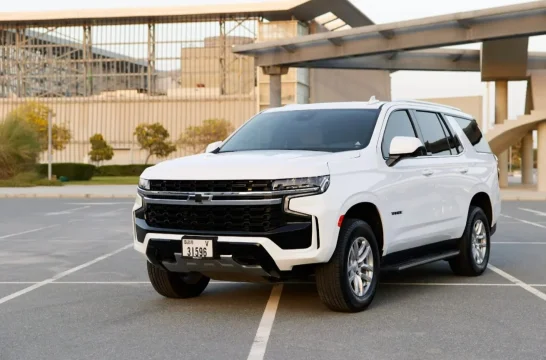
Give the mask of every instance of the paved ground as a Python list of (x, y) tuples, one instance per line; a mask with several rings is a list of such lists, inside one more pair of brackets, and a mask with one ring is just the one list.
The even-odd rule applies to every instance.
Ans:
[(212, 283), (200, 298), (184, 301), (167, 300), (157, 295), (148, 283), (144, 259), (131, 248), (130, 200), (3, 199), (0, 215), (0, 360), (127, 359), (314, 359), (546, 359), (546, 202), (504, 202), (501, 222), (493, 241), (491, 266), (482, 277), (469, 279), (454, 276), (443, 262), (384, 277), (372, 306), (365, 312), (351, 315), (330, 312), (320, 303), (313, 285), (284, 285), (282, 289), (256, 284)]

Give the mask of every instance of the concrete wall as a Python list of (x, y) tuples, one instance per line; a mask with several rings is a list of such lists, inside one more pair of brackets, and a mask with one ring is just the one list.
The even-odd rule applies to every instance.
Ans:
[(371, 96), (375, 96), (379, 100), (391, 100), (391, 81), (389, 71), (361, 70), (319, 69), (311, 69), (310, 76), (310, 103), (338, 101), (368, 101)]
[[(379, 70), (357, 70), (335, 69), (310, 69), (310, 103), (341, 101), (368, 101), (371, 96), (375, 96), (379, 100), (391, 100), (391, 80), (389, 71)], [(320, 33), (329, 31), (326, 28), (313, 21), (310, 26), (310, 33)]]
[(482, 96), (469, 96), (465, 97), (436, 98), (419, 99), (419, 100), (428, 101), (445, 105), (457, 107), (462, 111), (472, 115), (479, 125), (481, 127), (483, 115), (483, 100)]
[[(105, 164), (120, 164), (143, 163), (146, 157), (146, 152), (139, 150), (133, 132), (138, 124), (160, 122), (169, 132), (172, 140), (177, 140), (182, 132), (189, 126), (200, 125), (204, 119), (219, 118), (229, 120), (235, 128), (241, 125), (255, 113), (256, 98), (252, 97), (228, 99), (183, 99), (177, 98), (113, 100), (107, 100), (87, 98), (81, 98), (77, 100), (33, 99), (44, 103), (55, 112), (54, 124), (63, 125), (70, 129), (73, 138), (69, 146), (63, 151), (54, 152), (53, 162), (87, 162), (87, 154), (90, 150), (89, 138), (96, 133), (101, 133), (110, 144), (114, 147), (115, 155), (113, 159)], [(12, 99), (0, 99), (0, 119), (24, 102)], [(183, 156), (188, 153), (184, 149), (180, 149), (168, 158)], [(151, 158), (150, 162), (157, 162), (158, 159)]]

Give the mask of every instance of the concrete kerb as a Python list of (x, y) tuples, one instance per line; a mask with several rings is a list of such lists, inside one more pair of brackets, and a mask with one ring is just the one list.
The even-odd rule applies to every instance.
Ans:
[(83, 194), (46, 194), (48, 193), (40, 194), (33, 193), (29, 194), (0, 194), (0, 198), (55, 198), (78, 199), (134, 199), (135, 195), (129, 194), (89, 194), (91, 193)]

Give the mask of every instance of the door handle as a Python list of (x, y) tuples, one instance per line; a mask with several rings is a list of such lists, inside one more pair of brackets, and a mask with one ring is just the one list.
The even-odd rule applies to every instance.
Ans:
[(429, 176), (433, 174), (434, 172), (434, 171), (430, 169), (426, 169), (422, 171), (422, 174), (425, 176)]
[(465, 174), (470, 170), (467, 168), (460, 168), (456, 170), (462, 174)]

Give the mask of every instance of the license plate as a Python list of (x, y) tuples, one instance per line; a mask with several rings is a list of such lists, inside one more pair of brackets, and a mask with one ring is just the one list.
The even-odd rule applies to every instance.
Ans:
[(213, 258), (213, 239), (182, 239), (182, 257), (189, 258)]

